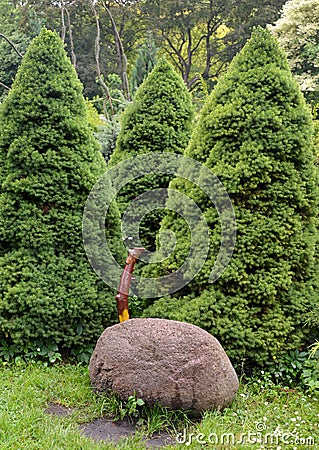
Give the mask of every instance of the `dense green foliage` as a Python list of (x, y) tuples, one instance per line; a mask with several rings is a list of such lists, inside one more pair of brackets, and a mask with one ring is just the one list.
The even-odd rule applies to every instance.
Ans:
[[(220, 226), (216, 210), (207, 197), (195, 187), (177, 178), (169, 186), (187, 193), (201, 209), (205, 216), (211, 231), (211, 245), (209, 257), (199, 275), (181, 292), (170, 298), (160, 298), (144, 312), (146, 316), (163, 317), (191, 322), (209, 331), (217, 337), (235, 363), (265, 364), (304, 343), (309, 330), (304, 326), (307, 314), (318, 301), (318, 292), (314, 288), (313, 276), (315, 267), (314, 256), (318, 233), (315, 225), (318, 197), (318, 183), (314, 160), (311, 114), (297, 85), (293, 79), (285, 56), (269, 32), (258, 28), (244, 48), (234, 59), (227, 74), (221, 79), (204, 107), (186, 154), (205, 163), (222, 182), (231, 198), (235, 210), (237, 225), (237, 242), (231, 262), (221, 277), (212, 285), (208, 279), (220, 245)], [(176, 251), (165, 261), (164, 270), (173, 272), (181, 265), (189, 247), (189, 237), (186, 226), (176, 214), (169, 212), (162, 224), (162, 230), (169, 228), (174, 231), (177, 239)], [(146, 274), (160, 275), (162, 268), (148, 269)], [(179, 206), (168, 200), (167, 206), (176, 211)]]
[[(174, 71), (172, 67), (165, 59), (161, 59), (137, 90), (133, 101), (124, 111), (121, 124), (121, 129), (114, 152), (110, 159), (109, 164), (111, 168), (125, 159), (150, 152), (165, 152), (182, 153), (187, 145), (191, 132), (193, 116), (194, 115), (190, 96), (184, 83), (179, 75)], [(153, 174), (145, 176), (141, 173), (141, 178), (125, 185), (117, 195), (117, 201), (122, 214), (130, 202), (143, 193), (151, 189), (168, 187), (169, 181), (169, 176), (165, 176)], [(141, 225), (140, 234), (142, 244), (148, 248), (154, 248), (155, 237), (162, 215), (161, 211), (157, 210), (146, 216)], [(130, 246), (134, 246), (134, 242), (131, 242)]]
[[(84, 346), (95, 341), (103, 329), (115, 319), (115, 303), (112, 292), (97, 277), (90, 266), (85, 254), (82, 239), (82, 210), (89, 192), (100, 175), (105, 172), (106, 166), (87, 119), (85, 102), (82, 95), (82, 87), (56, 33), (43, 29), (38, 37), (32, 41), (23, 60), (11, 90), (1, 108), (0, 131), (0, 183), (1, 187), (0, 204), (0, 338), (12, 344), (27, 345), (36, 340), (58, 344), (62, 347)], [(112, 207), (106, 222), (107, 236), (117, 238), (119, 219), (117, 208)]]
[(95, 98), (94, 102), (96, 106), (103, 114), (103, 123), (99, 128), (96, 136), (101, 145), (102, 154), (107, 163), (116, 146), (116, 142), (120, 129), (120, 121), (122, 113), (128, 103), (121, 90), (121, 80), (119, 76), (115, 74), (112, 74), (108, 76), (106, 81), (108, 86), (110, 98), (106, 101), (100, 97)]

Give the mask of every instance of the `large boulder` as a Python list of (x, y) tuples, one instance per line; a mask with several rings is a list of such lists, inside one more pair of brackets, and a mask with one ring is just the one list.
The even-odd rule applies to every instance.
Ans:
[(94, 391), (99, 393), (113, 391), (117, 393), (125, 401), (135, 393), (137, 398), (142, 398), (147, 405), (153, 405), (157, 402), (168, 408), (186, 410), (196, 414), (208, 409), (214, 408), (221, 409), (230, 404), (235, 397), (238, 387), (238, 378), (224, 350), (216, 338), (198, 327), (190, 324), (169, 320), (148, 318), (150, 319), (132, 319), (107, 328), (100, 337), (91, 358), (89, 368), (91, 381)]

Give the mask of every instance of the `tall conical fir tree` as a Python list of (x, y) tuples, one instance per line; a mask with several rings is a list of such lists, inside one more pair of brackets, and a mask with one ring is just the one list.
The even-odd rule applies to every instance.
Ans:
[[(0, 157), (1, 161), (0, 178), (1, 191), (0, 196), (0, 338), (17, 345), (31, 346), (36, 342), (55, 344), (65, 348), (74, 348), (93, 344), (104, 328), (116, 319), (116, 310), (113, 292), (96, 276), (87, 259), (82, 240), (82, 220), (83, 208), (89, 193), (96, 181), (107, 169), (97, 143), (87, 122), (85, 103), (82, 94), (82, 87), (66, 54), (62, 42), (56, 33), (43, 29), (38, 37), (33, 40), (24, 57), (11, 90), (0, 110)], [(118, 211), (113, 205), (106, 220), (106, 234), (116, 243), (119, 235), (119, 216)]]
[[(215, 207), (204, 194), (195, 187), (177, 178), (172, 181), (170, 187), (186, 192), (197, 204), (204, 213), (211, 231), (211, 246), (209, 256), (201, 272), (183, 291), (156, 301), (144, 311), (144, 316), (163, 317), (191, 322), (209, 331), (219, 339), (235, 364), (264, 365), (306, 342), (308, 332), (305, 323), (307, 313), (319, 299), (313, 283), (315, 244), (319, 236), (315, 226), (318, 197), (318, 181), (314, 161), (312, 119), (303, 97), (290, 72), (285, 55), (269, 32), (258, 27), (242, 50), (233, 60), (226, 75), (220, 80), (203, 109), (186, 154), (204, 163), (221, 180), (233, 203), (237, 224), (237, 240), (232, 259), (222, 276), (212, 285), (208, 281), (220, 244), (220, 226)], [(173, 213), (169, 213), (162, 222), (161, 231), (169, 228), (174, 231), (179, 241), (176, 248), (181, 250), (163, 263), (166, 273), (181, 265), (183, 249), (189, 247), (188, 236)], [(160, 275), (163, 264), (161, 269), (145, 272)], [(167, 206), (174, 210), (178, 206), (168, 201)]]
[[(109, 167), (113, 167), (126, 159), (145, 154), (145, 160), (147, 163), (147, 152), (170, 152), (179, 154), (183, 153), (188, 143), (192, 129), (194, 113), (191, 97), (183, 80), (166, 60), (162, 57), (137, 90), (133, 101), (124, 112), (121, 123), (121, 129), (114, 152), (109, 160)], [(141, 172), (141, 177), (129, 183), (118, 192), (116, 200), (122, 214), (131, 202), (145, 192), (158, 188), (164, 188), (168, 187), (170, 176), (153, 174), (145, 176)], [(156, 210), (145, 217), (140, 226), (140, 238), (143, 245), (148, 249), (155, 249), (155, 238), (162, 215), (161, 211)], [(134, 247), (136, 243), (133, 239), (129, 244)]]
[(138, 87), (144, 80), (148, 74), (154, 67), (156, 63), (157, 59), (157, 55), (158, 49), (153, 38), (152, 33), (147, 33), (146, 39), (145, 41), (139, 50), (137, 58), (135, 63), (133, 67), (130, 79), (131, 92), (134, 93)]

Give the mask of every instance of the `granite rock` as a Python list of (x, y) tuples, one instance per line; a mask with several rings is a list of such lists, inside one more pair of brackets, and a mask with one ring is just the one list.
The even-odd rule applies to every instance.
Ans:
[(132, 319), (107, 328), (102, 334), (98, 341), (90, 360), (89, 368), (91, 383), (94, 391), (99, 393), (114, 391), (125, 401), (135, 393), (137, 398), (142, 398), (146, 404), (151, 406), (158, 402), (162, 405), (172, 409), (179, 409), (189, 411), (196, 414), (209, 409), (222, 409), (231, 403), (235, 396), (238, 389), (238, 378), (224, 350), (216, 338), (198, 327), (190, 324), (171, 320), (147, 318), (149, 319)]

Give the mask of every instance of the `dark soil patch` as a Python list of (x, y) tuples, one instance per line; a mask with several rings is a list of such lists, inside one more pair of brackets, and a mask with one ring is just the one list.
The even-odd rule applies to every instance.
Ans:
[[(80, 428), (86, 436), (99, 441), (108, 441), (114, 443), (118, 442), (121, 439), (134, 436), (135, 432), (135, 426), (128, 420), (117, 421), (115, 422), (109, 419), (103, 418), (99, 418), (90, 423), (81, 425)], [(175, 443), (174, 439), (166, 433), (165, 434), (153, 435), (152, 438), (145, 439), (146, 446), (159, 449), (167, 445)]]
[[(105, 418), (100, 418), (91, 422), (82, 424), (79, 427), (81, 431), (85, 436), (98, 441), (107, 441), (115, 444), (121, 439), (131, 437), (133, 437), (136, 431), (134, 425), (129, 420), (115, 421)], [(159, 449), (171, 444), (176, 444), (175, 440), (171, 436), (166, 433), (159, 434), (155, 434), (150, 438), (145, 439), (145, 443), (148, 448)], [(66, 417), (72, 413), (72, 409), (56, 403), (50, 402), (46, 410), (46, 413), (53, 415)]]
[(59, 416), (67, 416), (71, 414), (73, 410), (72, 408), (66, 407), (57, 403), (52, 402), (51, 401), (45, 411), (48, 414)]

